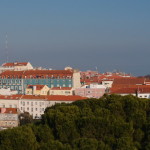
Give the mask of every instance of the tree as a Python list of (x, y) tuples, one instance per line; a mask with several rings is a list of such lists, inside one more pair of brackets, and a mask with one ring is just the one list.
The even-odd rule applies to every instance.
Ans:
[(21, 124), (21, 126), (26, 124), (34, 122), (33, 121), (33, 117), (28, 113), (30, 112), (23, 112), (25, 113), (21, 113), (19, 116), (20, 126)]

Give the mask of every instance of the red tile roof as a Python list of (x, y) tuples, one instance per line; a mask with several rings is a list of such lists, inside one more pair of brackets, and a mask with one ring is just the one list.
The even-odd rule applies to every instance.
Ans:
[(4, 78), (2, 77), (9, 78), (71, 78), (73, 75), (73, 71), (71, 70), (28, 70), (26, 71), (6, 71), (0, 74), (0, 78)]
[(117, 78), (116, 80), (115, 78), (113, 84), (131, 84), (129, 85), (134, 84), (134, 85), (141, 84), (145, 84), (149, 82), (150, 82), (150, 79), (144, 78)]
[(20, 66), (25, 66), (29, 63), (27, 62), (14, 62), (12, 63), (11, 61), (10, 63), (6, 63), (2, 64), (3, 67), (7, 67)]
[(147, 87), (143, 88), (123, 88), (119, 89), (111, 88), (110, 91), (111, 95), (112, 93), (119, 94), (134, 94), (138, 92), (139, 93), (150, 93), (150, 87), (145, 88)]
[(83, 97), (75, 95), (71, 96), (73, 95), (68, 96), (60, 95), (45, 95), (47, 96), (37, 95), (38, 96), (34, 95), (18, 95), (8, 96), (4, 96), (0, 95), (0, 99), (2, 99), (15, 100), (15, 99), (17, 100), (21, 99), (19, 100), (24, 99), (34, 99), (41, 100), (39, 99), (43, 100), (56, 101), (74, 101), (87, 99), (87, 97)]
[(12, 113), (10, 114), (17, 114), (17, 108), (0, 108), (0, 113), (8, 114)]

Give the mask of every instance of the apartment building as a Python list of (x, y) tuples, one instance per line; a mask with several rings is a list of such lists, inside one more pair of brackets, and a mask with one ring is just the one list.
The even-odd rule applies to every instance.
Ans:
[(84, 86), (80, 88), (76, 88), (75, 91), (75, 95), (77, 95), (90, 98), (98, 98), (102, 97), (105, 93), (106, 87), (103, 85), (95, 84), (91, 84), (89, 85), (84, 85)]
[(45, 95), (47, 96), (39, 95), (20, 95), (4, 96), (0, 95), (0, 107), (3, 108), (17, 108), (21, 111), (19, 112), (29, 112), (31, 116), (32, 115), (34, 119), (41, 118), (41, 115), (45, 113), (44, 112), (46, 108), (56, 104), (57, 103), (71, 103), (78, 100), (82, 100), (87, 99), (87, 98), (79, 96), (73, 96), (55, 95)]
[(26, 90), (25, 94), (28, 95), (49, 95), (49, 87), (46, 85), (28, 85), (26, 89)]
[(9, 71), (7, 70), (13, 71), (17, 71), (32, 70), (33, 68), (33, 67), (30, 62), (10, 62), (2, 64), (2, 66), (0, 68), (0, 72)]
[(25, 94), (25, 89), (26, 89), (28, 85), (46, 85), (50, 88), (55, 87), (72, 87), (76, 88), (81, 86), (80, 81), (80, 73), (76, 71), (72, 70), (28, 70), (26, 71), (6, 71), (0, 74), (0, 88), (11, 88), (9, 89), (18, 91), (18, 94)]
[(17, 108), (0, 108), (0, 125), (1, 129), (5, 129), (8, 128), (17, 127), (19, 125), (19, 121), (18, 117), (19, 113)]
[(50, 95), (74, 95), (74, 89), (71, 87), (54, 87), (50, 89), (49, 94)]

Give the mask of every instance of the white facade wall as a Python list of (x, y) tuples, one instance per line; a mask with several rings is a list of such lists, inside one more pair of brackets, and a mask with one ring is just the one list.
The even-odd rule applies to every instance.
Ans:
[(81, 87), (80, 78), (80, 72), (78, 71), (74, 71), (73, 76), (73, 88), (77, 88)]
[(28, 62), (26, 66), (14, 66), (14, 71), (19, 71), (28, 70), (32, 70), (33, 68), (33, 66)]
[(102, 81), (102, 85), (103, 85), (107, 88), (111, 88), (113, 83), (113, 81), (105, 80)]
[(10, 88), (5, 89), (3, 88), (1, 89), (0, 90), (0, 95), (15, 95), (19, 92), (17, 91), (11, 91)]
[(73, 101), (52, 101), (44, 99), (20, 99), (16, 100), (12, 99), (0, 99), (0, 107), (3, 108), (18, 108), (21, 113), (25, 112), (29, 112), (29, 114), (33, 116), (34, 120), (36, 118), (41, 118), (41, 115), (44, 114), (45, 109), (48, 107), (55, 105), (57, 103), (70, 103)]
[(150, 97), (150, 93), (138, 93), (138, 97), (141, 98), (145, 98), (149, 99)]
[(0, 107), (3, 108), (19, 108), (19, 100), (9, 99), (0, 99)]
[(54, 105), (57, 103), (63, 103), (61, 102), (66, 103), (71, 103), (71, 101), (52, 101), (39, 99), (41, 100), (37, 99), (22, 99), (20, 100), (19, 101), (19, 109), (22, 113), (25, 112), (29, 112), (29, 114), (33, 116), (34, 120), (35, 119), (41, 118), (41, 115), (43, 115), (46, 108)]
[(150, 97), (150, 93), (138, 93), (138, 95), (137, 95), (134, 93), (131, 94), (127, 93), (125, 94), (118, 94), (122, 96), (131, 95), (136, 96), (140, 98), (145, 98), (149, 99)]

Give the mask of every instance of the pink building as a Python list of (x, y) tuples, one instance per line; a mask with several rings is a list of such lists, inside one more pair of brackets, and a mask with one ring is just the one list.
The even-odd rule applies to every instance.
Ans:
[(101, 86), (97, 88), (98, 87), (92, 86), (88, 86), (80, 88), (75, 89), (75, 95), (77, 95), (90, 98), (98, 98), (102, 97), (105, 93), (105, 89), (106, 89), (102, 84)]

